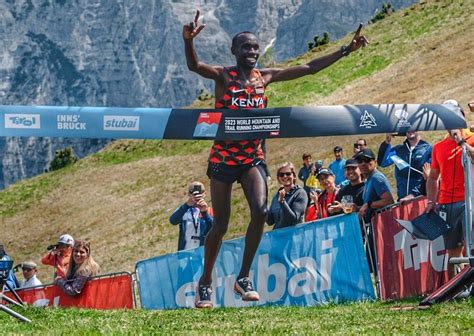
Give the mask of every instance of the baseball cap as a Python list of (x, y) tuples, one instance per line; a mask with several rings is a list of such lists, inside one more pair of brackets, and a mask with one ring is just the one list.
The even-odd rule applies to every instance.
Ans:
[(465, 117), (465, 113), (461, 105), (456, 100), (452, 99), (449, 99), (445, 101), (444, 100), (443, 105), (452, 105), (458, 107), (463, 116)]
[(353, 157), (357, 160), (358, 160), (362, 158), (366, 158), (374, 160), (376, 159), (376, 157), (372, 150), (368, 148), (362, 150)]
[(343, 148), (339, 146), (335, 146), (337, 147), (334, 147), (333, 151), (336, 152), (343, 151)]
[(59, 244), (63, 244), (73, 246), (74, 244), (74, 240), (72, 236), (68, 234), (65, 234), (61, 235), (58, 241)]
[(453, 105), (459, 107), (460, 107), (459, 103), (455, 100), (453, 99), (449, 99), (445, 101), (444, 100), (443, 105)]
[(37, 264), (35, 262), (31, 261), (26, 261), (21, 264), (21, 268), (34, 269), (38, 268), (37, 267)]
[(352, 158), (351, 159), (347, 159), (345, 163), (345, 168), (350, 167), (358, 167), (358, 161)]
[(321, 168), (323, 169), (320, 169), (316, 176), (318, 179), (320, 175), (330, 175), (335, 176), (333, 172), (329, 169), (325, 168)]

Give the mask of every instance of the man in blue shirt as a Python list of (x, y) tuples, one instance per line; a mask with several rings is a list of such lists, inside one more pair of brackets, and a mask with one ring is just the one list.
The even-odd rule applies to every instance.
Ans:
[(364, 219), (365, 222), (369, 222), (375, 210), (394, 203), (391, 188), (388, 180), (381, 172), (376, 169), (376, 159), (375, 154), (368, 148), (359, 152), (355, 157), (358, 163), (360, 171), (366, 179), (363, 195), (363, 199), (364, 203), (360, 209), (359, 212), (360, 217)]
[(382, 167), (388, 167), (395, 162), (395, 177), (397, 184), (397, 195), (399, 200), (402, 201), (422, 195), (425, 181), (423, 175), (423, 167), (425, 163), (430, 163), (432, 148), (430, 144), (422, 140), (420, 134), (415, 131), (407, 131), (405, 140), (402, 144), (392, 147), (391, 143), (393, 135), (389, 134), (386, 135), (386, 140), (382, 142), (379, 148), (377, 164)]
[(343, 157), (343, 151), (342, 147), (338, 146), (336, 146), (333, 151), (335, 156), (335, 161), (334, 161), (329, 165), (329, 169), (334, 173), (335, 177), (335, 182), (336, 186), (339, 186), (345, 179), (345, 173), (344, 169), (346, 160)]
[[(381, 172), (376, 169), (376, 158), (374, 153), (369, 149), (367, 148), (362, 150), (354, 157), (357, 161), (361, 172), (366, 179), (363, 194), (363, 204), (359, 211), (360, 218), (366, 223), (370, 222), (371, 218), (374, 214), (376, 210), (394, 203), (394, 201), (390, 185), (386, 177)], [(369, 266), (372, 273), (377, 274), (377, 269), (375, 263), (375, 250), (374, 237), (372, 232), (368, 232), (367, 236), (368, 240), (368, 248)]]
[(212, 210), (205, 201), (205, 187), (201, 182), (195, 181), (190, 184), (188, 188), (188, 200), (176, 209), (170, 217), (169, 220), (172, 225), (176, 225), (179, 224), (179, 230), (178, 251), (187, 249), (196, 248), (203, 245), (207, 234), (212, 226), (213, 217), (211, 216)]

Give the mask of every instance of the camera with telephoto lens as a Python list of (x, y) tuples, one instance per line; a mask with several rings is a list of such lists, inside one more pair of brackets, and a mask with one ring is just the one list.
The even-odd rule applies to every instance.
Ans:
[(59, 245), (60, 244), (52, 244), (54, 245), (49, 245), (47, 248), (48, 251), (53, 251), (57, 249)]

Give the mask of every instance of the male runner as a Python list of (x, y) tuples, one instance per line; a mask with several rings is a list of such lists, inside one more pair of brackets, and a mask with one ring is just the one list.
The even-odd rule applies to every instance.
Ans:
[[(242, 141), (215, 141), (211, 149), (207, 173), (210, 179), (211, 196), (214, 210), (214, 221), (205, 241), (204, 269), (196, 293), (196, 308), (212, 308), (211, 295), (212, 272), (222, 241), (229, 224), (232, 185), (235, 181), (240, 182), (250, 208), (251, 218), (246, 234), (244, 254), (240, 271), (233, 289), (245, 301), (259, 301), (259, 295), (254, 289), (249, 277), (249, 270), (261, 238), (267, 213), (267, 189), (264, 156), (261, 138)], [(265, 89), (270, 83), (294, 79), (320, 71), (368, 43), (365, 37), (360, 36), (360, 26), (350, 44), (333, 53), (311, 61), (305, 65), (291, 67), (284, 69), (274, 68), (257, 70), (256, 66), (259, 55), (259, 46), (256, 36), (249, 32), (242, 32), (235, 35), (232, 41), (231, 52), (235, 57), (237, 65), (230, 67), (212, 66), (199, 61), (192, 41), (206, 26), (197, 24), (200, 13), (198, 9), (193, 22), (183, 26), (183, 35), (187, 65), (190, 70), (204, 77), (215, 81), (215, 108), (241, 109), (246, 108), (264, 108), (267, 104)]]

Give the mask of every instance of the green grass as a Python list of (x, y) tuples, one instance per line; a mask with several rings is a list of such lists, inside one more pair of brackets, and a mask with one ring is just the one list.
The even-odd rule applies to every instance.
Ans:
[[(310, 103), (317, 97), (326, 97), (339, 88), (343, 87), (357, 79), (367, 77), (380, 71), (399, 60), (408, 54), (418, 51), (420, 47), (416, 42), (437, 32), (440, 28), (448, 24), (459, 25), (471, 14), (472, 5), (467, 5), (462, 1), (452, 1), (438, 4), (431, 2), (418, 4), (407, 10), (400, 11), (373, 25), (366, 26), (362, 32), (372, 42), (364, 49), (356, 52), (332, 65), (328, 68), (316, 74), (287, 82), (274, 83), (268, 89), (267, 93), (270, 107), (291, 106), (299, 106)], [(340, 45), (348, 43), (348, 36), (341, 41), (331, 42), (328, 48), (322, 48), (322, 52), (309, 52), (280, 66), (284, 67), (304, 64), (315, 58), (327, 53), (334, 52)]]
[(54, 172), (48, 173), (32, 179), (19, 182), (0, 192), (0, 217), (2, 218), (12, 216), (20, 211), (26, 210), (33, 204), (39, 202), (42, 198), (59, 185), (58, 176), (66, 174), (74, 169), (72, 165)]
[[(141, 310), (103, 311), (49, 308), (47, 309), (29, 308), (23, 314), (32, 320), (33, 324), (23, 324), (0, 312), (0, 322), (2, 334), (53, 334), (91, 335), (106, 334), (205, 334), (278, 334), (282, 335), (299, 334), (417, 334), (429, 335), (456, 334), (472, 335), (474, 331), (474, 300), (466, 301), (454, 302), (437, 305), (428, 310), (397, 311), (392, 309), (402, 305), (391, 303), (363, 303), (332, 305), (312, 307), (288, 307), (232, 308), (208, 310), (187, 310), (149, 311)], [(404, 302), (403, 306), (415, 306), (417, 301)]]

